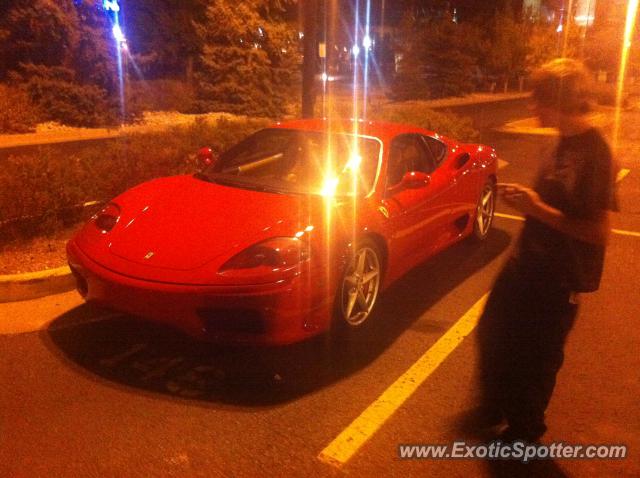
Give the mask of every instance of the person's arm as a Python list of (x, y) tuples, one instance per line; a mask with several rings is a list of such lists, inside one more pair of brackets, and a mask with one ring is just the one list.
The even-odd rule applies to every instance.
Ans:
[(511, 206), (524, 214), (528, 215), (562, 233), (585, 242), (604, 245), (607, 243), (610, 231), (609, 211), (603, 208), (593, 212), (590, 219), (583, 219), (569, 218), (561, 211), (542, 201), (539, 195), (533, 189), (514, 183), (512, 184), (499, 184), (503, 199)]

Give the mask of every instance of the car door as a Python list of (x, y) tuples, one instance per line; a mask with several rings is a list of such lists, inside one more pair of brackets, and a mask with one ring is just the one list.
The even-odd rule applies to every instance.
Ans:
[[(482, 185), (479, 181), (479, 175), (475, 174), (481, 164), (474, 153), (469, 151), (465, 147), (455, 144), (445, 145), (446, 152), (438, 163), (438, 172), (450, 186), (445, 195), (449, 212), (442, 224), (442, 231), (440, 235), (443, 240), (443, 247), (457, 239), (468, 224), (468, 220), (473, 216), (477, 202), (479, 191)], [(441, 149), (440, 144), (445, 144), (434, 138), (425, 137), (430, 147), (436, 150)]]
[[(438, 217), (434, 213), (440, 209), (440, 197), (444, 183), (432, 175), (436, 167), (433, 156), (419, 134), (404, 134), (396, 137), (391, 144), (387, 165), (386, 184), (383, 205), (388, 216), (390, 259), (404, 265), (403, 269), (409, 267), (431, 254), (431, 244), (424, 241), (432, 236)], [(418, 172), (426, 175), (424, 184), (407, 187), (403, 184), (402, 179), (405, 173)]]
[(444, 142), (437, 138), (426, 135), (420, 135), (420, 138), (432, 156), (434, 165), (431, 175), (431, 184), (433, 191), (433, 197), (429, 209), (426, 213), (431, 217), (431, 227), (425, 233), (425, 240), (430, 246), (432, 252), (440, 249), (452, 241), (459, 231), (455, 224), (454, 212), (459, 205), (459, 198), (457, 193), (459, 176), (459, 170), (454, 159), (458, 157), (455, 151)]

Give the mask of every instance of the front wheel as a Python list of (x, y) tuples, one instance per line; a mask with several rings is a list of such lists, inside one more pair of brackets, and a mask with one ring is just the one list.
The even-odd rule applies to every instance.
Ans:
[(496, 191), (495, 184), (491, 181), (487, 181), (484, 185), (481, 191), (476, 209), (473, 228), (473, 236), (477, 241), (481, 241), (485, 240), (490, 230), (493, 220), (495, 211)]
[(377, 246), (374, 242), (368, 239), (364, 239), (357, 244), (343, 275), (337, 292), (336, 303), (336, 318), (338, 327), (343, 330), (351, 330), (363, 327), (372, 313), (377, 300), (380, 288), (382, 271), (381, 264), (381, 255)]

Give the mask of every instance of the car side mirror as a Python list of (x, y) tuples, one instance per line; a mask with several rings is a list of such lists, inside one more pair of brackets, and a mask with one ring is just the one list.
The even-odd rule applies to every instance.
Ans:
[(400, 183), (403, 188), (410, 189), (416, 189), (420, 188), (425, 187), (429, 184), (431, 180), (431, 176), (423, 172), (419, 171), (411, 171), (404, 174)]
[(197, 154), (197, 158), (199, 163), (202, 167), (208, 167), (215, 163), (218, 159), (218, 157), (213, 151), (210, 147), (203, 147), (198, 150)]

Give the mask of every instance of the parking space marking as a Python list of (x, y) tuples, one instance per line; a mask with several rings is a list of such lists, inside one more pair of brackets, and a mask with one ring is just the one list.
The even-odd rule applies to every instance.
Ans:
[(525, 221), (525, 218), (520, 216), (511, 215), (502, 213), (495, 212), (494, 215), (496, 217), (504, 218), (509, 219), (520, 221)]
[(630, 173), (630, 169), (624, 168), (622, 168), (618, 173), (616, 178), (616, 182), (620, 182)]
[[(611, 232), (615, 234), (628, 236), (635, 237), (640, 237), (640, 232), (632, 231), (617, 229), (611, 228)], [(525, 221), (524, 217), (507, 214), (495, 212), (497, 213), (494, 213), (495, 217), (510, 219), (520, 221)]]
[(618, 234), (621, 235), (636, 237), (640, 237), (640, 232), (631, 231), (616, 229), (611, 229), (612, 233)]
[(326, 463), (339, 468), (346, 464), (353, 456), (438, 367), (475, 327), (488, 296), (488, 292), (479, 300), (421, 357), (326, 447), (318, 454), (318, 459)]

